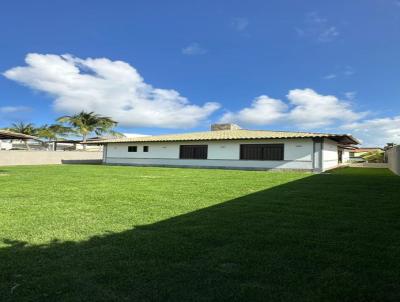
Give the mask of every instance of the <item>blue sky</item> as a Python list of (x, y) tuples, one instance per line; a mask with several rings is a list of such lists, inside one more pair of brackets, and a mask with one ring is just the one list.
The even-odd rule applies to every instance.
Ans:
[(92, 110), (112, 117), (120, 122), (122, 132), (152, 134), (205, 130), (213, 122), (235, 122), (246, 128), (256, 129), (298, 130), (351, 133), (362, 139), (365, 145), (400, 142), (400, 1), (386, 0), (328, 1), (71, 1), (21, 1), (3, 1), (0, 13), (0, 72), (0, 127), (5, 127), (15, 121), (32, 122), (38, 125), (53, 122), (56, 117), (84, 110)]

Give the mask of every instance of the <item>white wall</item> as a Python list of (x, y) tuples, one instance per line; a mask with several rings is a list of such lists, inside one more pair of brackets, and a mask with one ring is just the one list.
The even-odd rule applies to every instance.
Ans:
[(338, 149), (337, 142), (334, 141), (329, 139), (324, 139), (323, 146), (322, 154), (323, 164), (322, 162), (323, 167), (323, 171), (333, 168), (337, 166), (338, 166)]
[(12, 147), (12, 143), (9, 141), (4, 140), (0, 140), (0, 150), (10, 150)]
[(350, 151), (346, 149), (343, 149), (343, 155), (342, 159), (343, 163), (348, 163), (350, 160)]
[[(155, 165), (172, 165), (176, 166), (180, 165), (195, 166), (226, 167), (260, 168), (295, 169), (301, 169), (312, 170), (312, 161), (313, 143), (311, 139), (301, 139), (281, 140), (264, 140), (250, 141), (244, 140), (230, 141), (176, 142), (128, 143), (122, 143), (108, 144), (106, 158), (106, 163), (122, 164)], [(284, 161), (255, 161), (239, 160), (240, 156), (240, 144), (248, 144), (251, 143), (259, 144), (264, 143), (284, 143)], [(208, 145), (208, 160), (187, 160), (179, 159), (179, 145), (200, 144)], [(128, 152), (128, 146), (138, 146), (138, 152)], [(143, 146), (149, 146), (149, 152), (143, 152)]]
[(8, 151), (0, 151), (0, 166), (27, 165), (43, 165), (52, 164), (75, 163), (101, 163), (101, 159), (102, 153), (100, 152), (67, 151), (29, 151), (23, 150), (19, 151), (15, 150)]
[(388, 166), (391, 171), (398, 175), (400, 175), (400, 146), (396, 146), (386, 151), (387, 152)]

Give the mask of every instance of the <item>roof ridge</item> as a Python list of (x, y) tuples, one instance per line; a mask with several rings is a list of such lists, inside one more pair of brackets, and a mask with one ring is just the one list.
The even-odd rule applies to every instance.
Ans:
[(267, 131), (272, 132), (289, 133), (301, 133), (316, 134), (320, 134), (327, 135), (325, 134), (332, 135), (330, 134), (339, 135), (348, 135), (346, 134), (331, 133), (323, 132), (314, 132), (304, 131), (280, 130), (272, 130), (258, 129), (252, 130), (254, 129), (241, 129), (241, 130), (258, 131)]

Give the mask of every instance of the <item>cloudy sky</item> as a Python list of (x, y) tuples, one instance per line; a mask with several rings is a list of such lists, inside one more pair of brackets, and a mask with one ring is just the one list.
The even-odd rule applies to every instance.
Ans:
[(0, 127), (5, 127), (15, 121), (31, 122), (38, 125), (53, 122), (58, 116), (86, 110), (110, 116), (119, 122), (119, 131), (126, 132), (152, 134), (205, 130), (213, 122), (233, 122), (250, 129), (299, 130), (326, 132), (351, 133), (362, 140), (365, 145), (383, 145), (388, 142), (400, 142), (400, 2), (388, 0), (320, 1), (181, 1), (68, 1), (68, 5), (55, 1), (14, 1), (3, 2), (0, 12), (0, 73)]

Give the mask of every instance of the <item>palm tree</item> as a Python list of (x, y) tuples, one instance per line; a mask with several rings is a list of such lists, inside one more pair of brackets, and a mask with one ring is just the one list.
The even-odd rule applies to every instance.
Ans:
[(84, 145), (84, 149), (86, 149), (86, 145), (87, 139), (89, 134), (94, 133), (97, 135), (101, 135), (107, 133), (114, 135), (122, 135), (117, 132), (112, 130), (118, 123), (109, 117), (99, 115), (92, 112), (87, 112), (83, 111), (79, 113), (74, 115), (69, 115), (63, 116), (57, 119), (58, 122), (65, 123), (69, 125), (78, 133), (82, 136), (82, 141)]
[(73, 130), (69, 127), (64, 126), (59, 124), (54, 124), (48, 125), (46, 124), (38, 128), (38, 136), (45, 139), (54, 141), (54, 146), (53, 150), (56, 151), (57, 147), (57, 141), (58, 141), (60, 137), (64, 137), (73, 132)]
[(36, 136), (38, 132), (38, 128), (35, 127), (34, 124), (30, 123), (18, 122), (20, 123), (13, 123), (7, 130), (23, 134), (32, 136)]
[[(30, 123), (19, 122), (17, 123), (13, 123), (11, 126), (11, 127), (6, 128), (7, 130), (27, 135), (33, 136), (37, 136), (38, 132), (38, 128), (35, 127), (34, 124)], [(28, 151), (29, 150), (30, 150), (27, 140), (24, 140), (25, 145)]]

